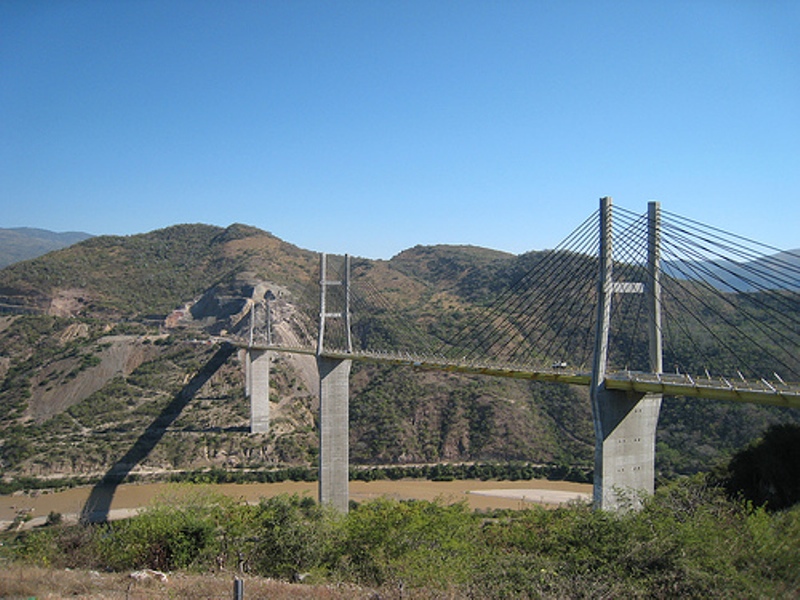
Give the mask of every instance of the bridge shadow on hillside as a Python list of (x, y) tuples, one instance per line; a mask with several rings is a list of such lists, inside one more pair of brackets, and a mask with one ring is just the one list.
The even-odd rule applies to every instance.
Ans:
[(141, 435), (127, 453), (116, 462), (93, 488), (80, 516), (82, 522), (102, 522), (108, 519), (112, 501), (118, 487), (130, 473), (132, 469), (146, 458), (162, 438), (168, 428), (180, 415), (183, 410), (205, 384), (237, 349), (232, 344), (224, 343), (211, 358), (181, 390)]

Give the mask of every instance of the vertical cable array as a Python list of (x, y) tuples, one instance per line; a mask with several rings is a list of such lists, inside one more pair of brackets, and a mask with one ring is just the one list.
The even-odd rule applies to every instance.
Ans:
[(785, 251), (666, 212), (662, 230), (668, 242), (664, 245), (665, 299), (665, 328), (671, 328), (670, 347), (666, 354), (677, 370), (739, 377), (800, 379), (800, 254)]
[(519, 258), (520, 263), (528, 263), (528, 268), (499, 294), (491, 304), (475, 312), (450, 343), (441, 345), (439, 352), (450, 358), (466, 361), (480, 361), (507, 364), (549, 366), (566, 362), (575, 365), (584, 365), (590, 360), (593, 341), (594, 304), (597, 263), (595, 255), (598, 239), (598, 215), (596, 211), (553, 250), (530, 254)]

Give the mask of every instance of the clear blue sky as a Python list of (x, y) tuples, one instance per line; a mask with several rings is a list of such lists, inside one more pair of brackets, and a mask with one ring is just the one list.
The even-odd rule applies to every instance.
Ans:
[(644, 213), (648, 199), (660, 200), (664, 209), (786, 249), (800, 247), (800, 3), (794, 0), (546, 1), (363, 0), (355, 1), (2, 0), (0, 10), (0, 227), (27, 226), (105, 234), (132, 234), (186, 222), (253, 224), (304, 248), (384, 259), (416, 244), (454, 243), (479, 245), (516, 253), (555, 246), (597, 208), (599, 196), (610, 195), (618, 205)]

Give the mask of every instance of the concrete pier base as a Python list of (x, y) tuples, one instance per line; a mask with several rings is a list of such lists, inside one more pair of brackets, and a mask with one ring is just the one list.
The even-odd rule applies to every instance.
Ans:
[(270, 421), (270, 411), (269, 398), (270, 388), (269, 381), (271, 354), (265, 350), (248, 349), (246, 353), (246, 368), (247, 380), (246, 387), (250, 397), (250, 429), (251, 433), (265, 433), (269, 431)]
[(601, 387), (593, 400), (593, 417), (595, 429), (595, 464), (593, 497), (595, 507), (604, 510), (639, 509), (643, 495), (652, 495), (654, 488), (655, 435), (662, 395), (654, 394), (643, 395), (610, 390)]
[(348, 511), (349, 505), (349, 378), (352, 361), (317, 357), (320, 380), (320, 436), (319, 503), (328, 504), (344, 514)]

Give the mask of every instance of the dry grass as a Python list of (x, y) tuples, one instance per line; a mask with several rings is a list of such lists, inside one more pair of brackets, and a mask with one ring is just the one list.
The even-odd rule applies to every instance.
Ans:
[[(57, 600), (69, 598), (82, 600), (121, 599), (127, 600), (176, 599), (197, 600), (233, 598), (234, 575), (230, 574), (207, 575), (169, 574), (166, 583), (152, 578), (142, 581), (136, 581), (128, 574), (73, 570), (58, 570), (18, 565), (6, 565), (0, 571), (0, 598), (6, 600), (31, 598)], [(331, 600), (364, 599), (376, 597), (374, 591), (348, 586), (333, 586), (293, 584), (262, 578), (244, 577), (244, 598), (248, 600), (267, 598), (274, 600), (299, 600), (312, 599)]]

